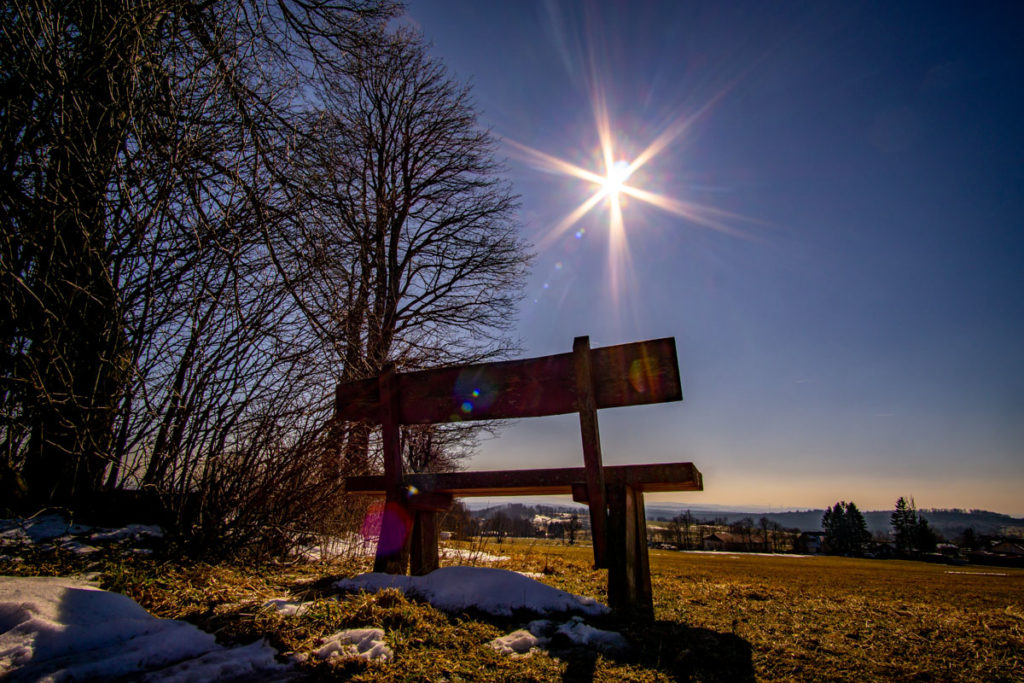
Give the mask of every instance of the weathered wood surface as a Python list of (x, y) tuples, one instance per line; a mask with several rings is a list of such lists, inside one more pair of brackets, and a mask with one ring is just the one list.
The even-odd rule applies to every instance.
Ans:
[(412, 533), (410, 559), (410, 576), (421, 576), (429, 573), (439, 567), (438, 538), (438, 532), (436, 511), (428, 510), (415, 511)]
[[(575, 412), (581, 409), (576, 389), (574, 353), (565, 353), (545, 357), (411, 372), (396, 375), (398, 400), (396, 419), (399, 424), (421, 424), (544, 416)], [(674, 337), (593, 349), (589, 351), (596, 409), (683, 400)], [(377, 378), (339, 384), (336, 391), (335, 415), (337, 419), (380, 423), (380, 393)]]
[(637, 616), (653, 617), (653, 597), (650, 577), (645, 509), (642, 492), (633, 486), (616, 484), (608, 487), (609, 524), (608, 539), (609, 547), (616, 550), (609, 555), (608, 582), (608, 602), (611, 609), (630, 612)]
[[(382, 434), (384, 465), (383, 488), (386, 498), (386, 508), (394, 509), (404, 504), (404, 492), (401, 487), (402, 462), (399, 435), (399, 428), (396, 418), (398, 405), (397, 378), (393, 365), (388, 365), (375, 382), (378, 387), (378, 394), (381, 398), (377, 406), (378, 420), (382, 426)], [(382, 520), (381, 538), (404, 536), (405, 541), (401, 543), (388, 543), (378, 542), (373, 571), (395, 574), (404, 574), (408, 562), (409, 552), (407, 531), (386, 514)]]
[(579, 415), (589, 506), (593, 543), (594, 563), (596, 568), (607, 568), (606, 547), (607, 510), (605, 500), (605, 486), (595, 394), (595, 384), (592, 371), (589, 337), (581, 336), (574, 340), (573, 348), (576, 398)]
[[(402, 479), (402, 486), (426, 493), (445, 493), (463, 497), (484, 496), (515, 495), (568, 494), (577, 491), (584, 499), (577, 502), (586, 502), (587, 478), (585, 468), (571, 468), (464, 472), (429, 474), (407, 474)], [(702, 475), (692, 463), (667, 463), (661, 464), (605, 466), (603, 470), (606, 486), (629, 485), (642, 492), (703, 491)], [(349, 493), (372, 495), (385, 494), (385, 477), (378, 475), (346, 477), (346, 487)]]

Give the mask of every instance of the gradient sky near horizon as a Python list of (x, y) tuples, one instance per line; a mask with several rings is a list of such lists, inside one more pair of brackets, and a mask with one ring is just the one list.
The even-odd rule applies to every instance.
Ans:
[[(980, 508), (1024, 516), (1024, 77), (1024, 5), (1015, 3), (663, 2), (480, 2), (409, 0), (406, 21), (419, 28), (454, 77), (471, 83), (481, 122), (501, 138), (510, 180), (522, 198), (521, 224), (538, 253), (517, 324), (525, 357), (570, 351), (574, 336), (588, 334), (594, 347), (673, 335), (676, 340), (685, 401), (600, 411), (601, 438), (606, 464), (693, 461), (705, 475), (704, 492), (650, 496), (651, 501), (806, 509), (852, 499), (863, 509), (888, 509), (900, 495), (915, 497), (918, 507)], [(573, 415), (512, 422), (473, 459), (472, 470), (582, 465), (578, 419)], [(527, 148), (604, 176), (598, 110), (606, 115), (615, 161), (633, 162), (654, 140), (666, 142), (626, 183), (673, 200), (666, 208), (623, 195), (621, 236), (612, 227), (607, 197), (559, 235), (552, 231), (600, 187), (560, 171)]]

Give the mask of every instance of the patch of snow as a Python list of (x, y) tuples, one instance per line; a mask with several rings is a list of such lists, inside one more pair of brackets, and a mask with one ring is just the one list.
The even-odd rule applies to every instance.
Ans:
[(159, 526), (132, 524), (116, 529), (99, 528), (77, 524), (69, 525), (60, 514), (48, 514), (28, 519), (10, 519), (0, 520), (0, 547), (17, 547), (34, 544), (39, 552), (51, 552), (57, 549), (78, 554), (88, 554), (100, 550), (94, 543), (115, 543), (161, 537), (163, 533)]
[(472, 609), (498, 616), (510, 616), (516, 611), (523, 610), (541, 614), (564, 612), (578, 612), (591, 615), (608, 613), (608, 607), (591, 598), (579, 596), (551, 587), (513, 571), (492, 568), (472, 567), (444, 567), (420, 577), (370, 573), (339, 581), (335, 584), (339, 589), (352, 592), (361, 591), (373, 592), (392, 587), (422, 599), (439, 609), (450, 612), (459, 612)]
[(315, 562), (325, 561), (347, 557), (359, 557), (374, 556), (376, 549), (376, 539), (368, 539), (359, 534), (352, 533), (341, 536), (333, 536), (320, 539), (320, 544), (299, 546), (295, 552), (302, 560)]
[(53, 540), (69, 534), (78, 535), (91, 531), (93, 527), (75, 524), (69, 525), (63, 516), (56, 514), (47, 514), (27, 519), (13, 519), (0, 521), (0, 538), (9, 539), (16, 539), (20, 542), (36, 542)]
[(629, 643), (619, 632), (598, 629), (588, 625), (579, 617), (574, 617), (573, 619), (558, 626), (556, 630), (557, 634), (565, 637), (573, 644), (594, 648), (606, 652), (623, 652), (629, 648)]
[(31, 542), (31, 539), (23, 529), (15, 527), (6, 529), (0, 533), (0, 547), (11, 546), (15, 546)]
[(743, 552), (729, 551), (701, 550), (684, 550), (679, 552), (693, 554), (701, 554), (712, 555), (734, 559), (749, 556), (762, 557), (785, 558), (807, 559), (819, 557), (815, 555), (784, 553)]
[(141, 678), (142, 681), (167, 683), (174, 682), (225, 681), (286, 681), (296, 678), (290, 667), (275, 661), (276, 651), (261, 640), (248, 645), (231, 648), (219, 647), (194, 658), (187, 659), (175, 665), (156, 671), (150, 672)]
[(527, 629), (521, 629), (490, 641), (488, 645), (501, 653), (513, 656), (527, 656), (547, 646), (549, 639), (536, 636)]
[(65, 551), (81, 555), (94, 553), (100, 551), (100, 548), (82, 543), (76, 540), (69, 540), (71, 541), (62, 542), (59, 547)]
[(271, 608), (280, 614), (287, 616), (300, 615), (306, 611), (310, 603), (308, 602), (294, 601), (282, 598), (278, 598), (269, 600), (262, 605), (263, 608)]
[(275, 650), (261, 642), (243, 647), (228, 648), (217, 644), (213, 635), (182, 621), (155, 618), (127, 596), (100, 590), (75, 579), (44, 577), (1, 577), (0, 582), (0, 668), (10, 681), (69, 680), (128, 678), (135, 680), (208, 680), (230, 678), (282, 679), (292, 675), (291, 669), (274, 661)]
[(532, 572), (519, 571), (515, 572), (524, 576), (535, 579), (539, 579), (544, 578), (545, 574), (538, 572)]
[(581, 617), (575, 616), (565, 623), (557, 624), (548, 620), (535, 620), (530, 622), (525, 629), (521, 629), (490, 641), (488, 645), (500, 652), (513, 656), (527, 656), (539, 650), (548, 649), (553, 645), (557, 646), (565, 644), (599, 650), (606, 653), (620, 653), (629, 649), (629, 643), (620, 633), (596, 628), (586, 624)]
[(339, 632), (327, 637), (322, 647), (313, 652), (313, 656), (321, 660), (325, 660), (337, 657), (389, 661), (393, 659), (393, 652), (386, 644), (384, 640), (384, 630), (377, 628), (352, 629)]
[(104, 529), (90, 534), (89, 539), (96, 542), (125, 541), (123, 540), (138, 540), (146, 537), (155, 538), (163, 538), (164, 532), (160, 527), (155, 525), (129, 524), (127, 526), (115, 529)]
[(484, 552), (465, 549), (453, 548), (439, 548), (439, 558), (471, 562), (504, 562), (509, 560), (509, 557), (489, 554)]

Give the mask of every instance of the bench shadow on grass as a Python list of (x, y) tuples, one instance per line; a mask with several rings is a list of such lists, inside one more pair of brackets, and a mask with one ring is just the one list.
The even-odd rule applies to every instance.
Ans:
[[(748, 641), (732, 633), (724, 633), (702, 628), (690, 627), (680, 622), (624, 616), (586, 617), (586, 623), (597, 628), (619, 632), (630, 642), (631, 648), (624, 652), (599, 652), (592, 648), (560, 641), (556, 636), (548, 649), (548, 654), (566, 664), (561, 681), (576, 683), (594, 681), (599, 653), (606, 661), (622, 665), (630, 665), (661, 672), (676, 681), (739, 683), (752, 683), (756, 680), (752, 660), (752, 647)], [(446, 613), (447, 620), (455, 620), (467, 616), (475, 620), (489, 623), (505, 633), (524, 627), (530, 620), (542, 618), (558, 621), (570, 619), (570, 614), (541, 616), (527, 611), (518, 611), (512, 616), (501, 617), (470, 609), (457, 613)], [(337, 595), (333, 585), (341, 576), (330, 576), (313, 582), (292, 585), (293, 594), (304, 594), (306, 600), (316, 596)], [(408, 596), (411, 602), (423, 602), (414, 596)]]
[[(629, 665), (660, 672), (675, 681), (690, 682), (755, 683), (751, 643), (733, 633), (722, 633), (703, 628), (690, 627), (680, 622), (621, 616), (588, 616), (584, 622), (596, 628), (621, 633), (630, 642), (630, 648), (623, 652), (601, 652), (589, 646), (574, 645), (563, 637), (554, 636), (547, 648), (548, 655), (567, 664), (561, 680), (567, 683), (583, 683), (593, 681), (596, 674), (598, 656), (609, 662), (620, 665)], [(474, 610), (466, 610), (462, 615), (491, 624), (506, 634), (520, 628), (533, 619), (542, 618), (558, 622), (569, 619), (570, 615), (548, 615), (543, 617), (527, 612), (517, 612), (513, 617), (498, 617)], [(448, 614), (448, 619), (455, 619), (456, 615)]]
[[(677, 681), (714, 681), (746, 683), (755, 681), (751, 644), (733, 633), (723, 633), (670, 621), (632, 621), (610, 620), (598, 627), (619, 631), (628, 638), (633, 648), (625, 653), (601, 653), (605, 659), (619, 664), (636, 666), (659, 671)], [(577, 647), (560, 651), (556, 649), (550, 654), (568, 663), (561, 680), (574, 683), (593, 681), (595, 673), (597, 653), (588, 649)]]

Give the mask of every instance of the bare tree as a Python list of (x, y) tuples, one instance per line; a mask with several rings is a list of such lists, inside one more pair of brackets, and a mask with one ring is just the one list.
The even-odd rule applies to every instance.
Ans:
[(569, 519), (565, 524), (565, 528), (568, 538), (568, 545), (574, 545), (578, 534), (582, 527), (578, 514), (574, 512), (571, 515)]
[[(341, 89), (324, 94), (324, 110), (308, 122), (318, 145), (303, 146), (294, 151), (295, 176), (305, 180), (293, 201), (311, 210), (295, 212), (295, 225), (273, 248), (295, 265), (291, 284), (302, 307), (340, 360), (342, 380), (377, 375), (387, 361), (406, 369), (478, 361), (503, 355), (515, 346), (508, 337), (529, 258), (513, 220), (517, 200), (501, 177), (491, 136), (478, 126), (468, 89), (450, 80), (442, 66), (430, 59), (416, 35), (403, 31), (364, 45), (345, 62)], [(347, 433), (346, 458), (364, 467), (368, 450), (367, 428), (353, 424)]]
[(134, 3), (39, 2), (5, 4), (0, 45), (3, 98), (0, 283), (4, 313), (0, 327), (2, 454), (6, 468), (24, 474), (36, 503), (70, 503), (106, 484), (152, 485), (163, 491), (194, 492), (243, 454), (278, 457), (306, 440), (307, 429), (328, 415), (327, 401), (311, 406), (310, 396), (325, 396), (334, 380), (325, 353), (318, 354), (266, 244), (281, 224), (281, 139), (295, 140), (309, 93), (326, 88), (323, 74), (339, 65), (345, 50), (376, 31), (391, 9), (380, 2), (151, 1)]
[(130, 371), (129, 342), (121, 305), (117, 269), (128, 246), (115, 202), (122, 163), (138, 151), (138, 134), (164, 111), (167, 93), (161, 81), (161, 38), (174, 3), (53, 3), (43, 1), (5, 4), (0, 48), (4, 97), (2, 116), (3, 181), (0, 185), (3, 240), (0, 273), (4, 311), (2, 327), (2, 375), (3, 453), (9, 464), (20, 468), (37, 502), (68, 502), (97, 488), (108, 460), (119, 403)]
[[(387, 1), (213, 0), (145, 0), (136, 3), (36, 2), (5, 4), (0, 35), (0, 141), (4, 153), (0, 165), (0, 471), (5, 479), (23, 476), (35, 504), (74, 504), (102, 487), (142, 487), (160, 492), (182, 530), (196, 530), (198, 544), (225, 548), (244, 543), (251, 530), (309, 519), (336, 494), (335, 454), (341, 438), (367, 463), (373, 442), (369, 431), (328, 425), (330, 388), (340, 379), (373, 375), (388, 360), (407, 368), (484, 359), (504, 353), (527, 257), (513, 222), (515, 202), (494, 160), (492, 139), (477, 127), (468, 91), (450, 80), (409, 33), (387, 34), (383, 23), (395, 10)], [(428, 471), (451, 468), (470, 443), (457, 428), (405, 431), (409, 466)]]
[(692, 532), (695, 522), (694, 517), (691, 511), (688, 508), (683, 514), (680, 521), (682, 529), (682, 541), (681, 549), (687, 549), (691, 547), (692, 541)]
[(771, 528), (772, 523), (767, 517), (762, 515), (758, 521), (758, 526), (761, 532), (762, 548), (763, 552), (770, 552), (769, 539), (769, 531)]

